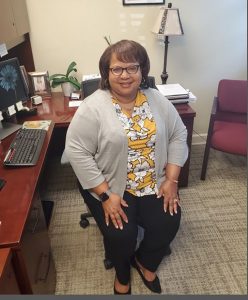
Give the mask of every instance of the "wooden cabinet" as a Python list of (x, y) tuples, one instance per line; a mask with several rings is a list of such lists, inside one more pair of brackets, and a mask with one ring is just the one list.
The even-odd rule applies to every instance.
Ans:
[(26, 2), (26, 0), (0, 0), (0, 44), (10, 41), (25, 34), (25, 33), (29, 32), (29, 23)]
[(12, 261), (12, 253), (10, 248), (2, 248), (4, 249), (0, 249), (0, 295), (7, 294), (20, 294), (20, 290), (18, 285), (17, 280)]

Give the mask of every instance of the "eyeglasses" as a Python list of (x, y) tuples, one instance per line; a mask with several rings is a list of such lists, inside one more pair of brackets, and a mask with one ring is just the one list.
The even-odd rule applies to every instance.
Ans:
[(112, 72), (113, 75), (118, 76), (122, 75), (122, 74), (125, 69), (127, 73), (130, 74), (136, 74), (140, 66), (141, 65), (132, 65), (125, 68), (121, 68), (123, 67), (118, 66), (111, 68), (108, 69)]

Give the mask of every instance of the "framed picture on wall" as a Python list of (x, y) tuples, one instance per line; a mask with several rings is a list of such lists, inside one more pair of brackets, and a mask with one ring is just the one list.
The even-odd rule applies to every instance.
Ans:
[(51, 96), (51, 89), (50, 84), (48, 78), (49, 76), (47, 71), (43, 71), (45, 72), (29, 72), (30, 81), (32, 89), (32, 94), (35, 95), (39, 95), (43, 97), (41, 98), (50, 98)]
[(161, 5), (165, 4), (165, 0), (123, 0), (123, 5)]

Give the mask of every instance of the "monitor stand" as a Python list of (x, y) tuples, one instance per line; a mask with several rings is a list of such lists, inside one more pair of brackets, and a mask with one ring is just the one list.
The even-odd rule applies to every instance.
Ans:
[(7, 137), (22, 127), (22, 125), (18, 124), (11, 123), (5, 122), (0, 122), (0, 141)]

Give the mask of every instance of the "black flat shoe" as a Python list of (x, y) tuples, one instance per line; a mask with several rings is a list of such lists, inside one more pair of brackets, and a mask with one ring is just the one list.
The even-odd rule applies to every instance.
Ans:
[(114, 286), (114, 294), (117, 295), (130, 295), (131, 293), (131, 286), (130, 286), (128, 291), (125, 293), (121, 293), (116, 290)]
[(158, 276), (156, 275), (155, 279), (152, 281), (148, 281), (144, 276), (135, 259), (134, 258), (131, 262), (131, 264), (138, 272), (143, 282), (148, 289), (155, 293), (161, 294), (160, 293), (162, 292), (160, 282)]

